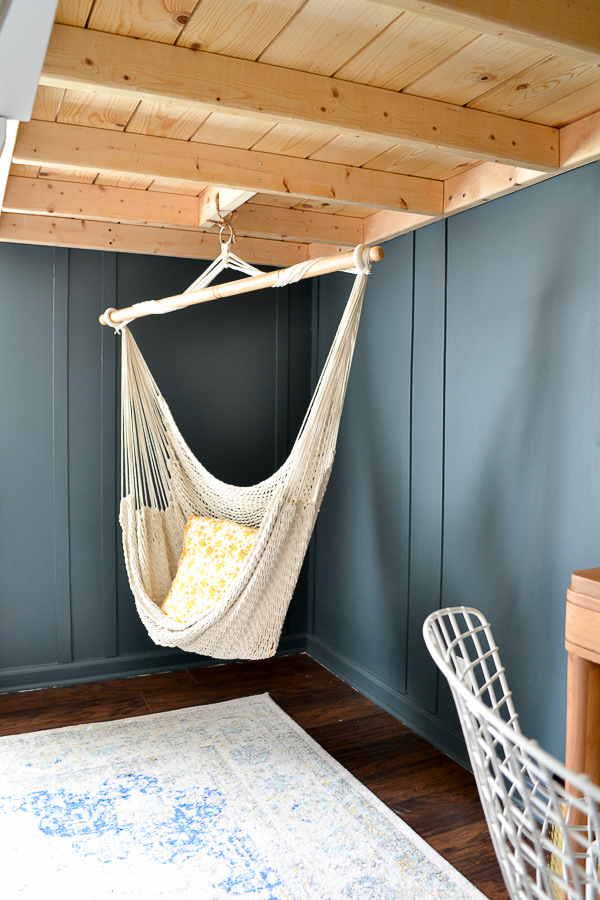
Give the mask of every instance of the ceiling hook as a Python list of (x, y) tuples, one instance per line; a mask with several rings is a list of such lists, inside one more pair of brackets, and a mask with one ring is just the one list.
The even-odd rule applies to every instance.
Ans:
[[(219, 239), (222, 247), (224, 244), (228, 246), (235, 241), (235, 234), (233, 228), (231, 224), (228, 220), (221, 219), (219, 223)], [(224, 239), (224, 235), (228, 232), (226, 239)]]

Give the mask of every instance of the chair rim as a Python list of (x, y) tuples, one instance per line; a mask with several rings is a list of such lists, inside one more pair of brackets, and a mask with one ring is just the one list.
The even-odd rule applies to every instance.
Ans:
[(440, 672), (447, 680), (451, 689), (470, 710), (495, 729), (506, 740), (518, 743), (526, 752), (534, 757), (552, 773), (570, 785), (571, 789), (579, 792), (588, 797), (600, 807), (600, 786), (596, 785), (586, 774), (575, 772), (567, 768), (565, 764), (548, 752), (535, 740), (524, 735), (520, 729), (504, 721), (500, 715), (489, 707), (467, 687), (461, 679), (457, 676), (450, 663), (450, 650), (442, 650), (435, 631), (435, 625), (447, 617), (461, 615), (477, 618), (482, 626), (491, 632), (491, 627), (485, 615), (477, 608), (465, 606), (453, 606), (439, 609), (429, 614), (423, 624), (423, 637), (428, 650)]

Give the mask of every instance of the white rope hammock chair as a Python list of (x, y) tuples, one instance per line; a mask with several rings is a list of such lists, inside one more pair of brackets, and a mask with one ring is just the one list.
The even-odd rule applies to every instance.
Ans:
[[(354, 253), (356, 275), (348, 301), (303, 424), (287, 460), (270, 478), (250, 487), (238, 487), (216, 479), (197, 460), (185, 442), (128, 328), (122, 325), (122, 458), (120, 519), (127, 572), (138, 612), (153, 642), (221, 659), (262, 659), (275, 654), (282, 628), (330, 474), (370, 263), (369, 250), (361, 245)], [(183, 625), (160, 610), (176, 573), (181, 554), (186, 523), (192, 515), (222, 519), (258, 529), (252, 547), (237, 575), (215, 605), (192, 622)], [(276, 273), (280, 285), (306, 276), (307, 263)], [(115, 313), (127, 314), (127, 310), (108, 310), (100, 320), (115, 325)], [(164, 301), (147, 301), (130, 308), (137, 314), (147, 314), (149, 305)]]

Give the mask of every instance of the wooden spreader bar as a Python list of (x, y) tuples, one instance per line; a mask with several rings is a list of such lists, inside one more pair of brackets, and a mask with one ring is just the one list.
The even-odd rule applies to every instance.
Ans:
[[(184, 308), (188, 306), (275, 286), (279, 281), (280, 273), (285, 273), (296, 267), (261, 274), (207, 287), (155, 301), (144, 301), (122, 309), (108, 309), (98, 318), (101, 324), (116, 327), (140, 317)], [(323, 275), (354, 267), (354, 250), (330, 257), (315, 259), (312, 263), (307, 262), (306, 267), (297, 280)], [(380, 245), (369, 248), (369, 261), (381, 261), (384, 256), (384, 250)]]

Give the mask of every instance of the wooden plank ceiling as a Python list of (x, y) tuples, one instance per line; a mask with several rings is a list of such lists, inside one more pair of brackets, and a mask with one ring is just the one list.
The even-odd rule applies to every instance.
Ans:
[(600, 5), (597, 0), (337, 0), (60, 0), (30, 122), (19, 125), (1, 207), (0, 240), (203, 258), (218, 256), (219, 217), (229, 216), (236, 235), (236, 253), (251, 263), (280, 266), (346, 249), (360, 242), (374, 244), (600, 157)]

